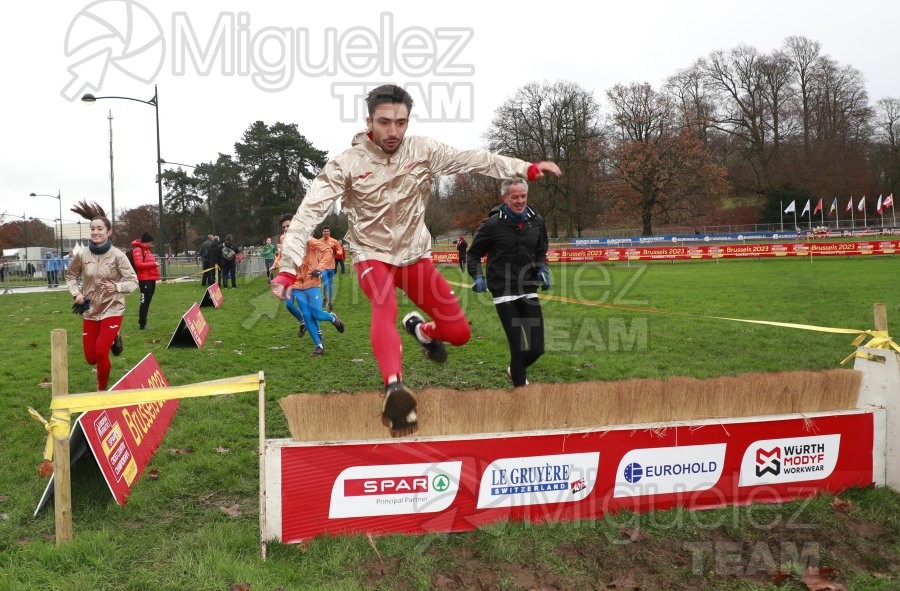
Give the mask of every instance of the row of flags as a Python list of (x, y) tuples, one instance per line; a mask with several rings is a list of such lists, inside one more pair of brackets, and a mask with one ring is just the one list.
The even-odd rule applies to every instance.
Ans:
[[(886, 197), (879, 195), (876, 207), (876, 210), (879, 215), (883, 215), (884, 209), (894, 207), (893, 194), (891, 194)], [(857, 207), (857, 211), (864, 212), (865, 208), (866, 196), (862, 196), (858, 202)], [(837, 198), (835, 197), (828, 211), (828, 215), (831, 215), (838, 210)], [(793, 212), (796, 213), (796, 202), (792, 201), (784, 210), (785, 214)], [(854, 197), (851, 196), (843, 211), (852, 213)], [(821, 197), (813, 210), (812, 215), (820, 212), (823, 208), (823, 200)], [(810, 212), (811, 200), (808, 199), (806, 204), (801, 214), (801, 218), (805, 215)]]

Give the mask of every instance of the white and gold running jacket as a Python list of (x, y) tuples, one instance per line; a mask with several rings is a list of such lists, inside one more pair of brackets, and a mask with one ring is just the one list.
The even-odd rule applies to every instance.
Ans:
[(292, 220), (281, 250), (280, 270), (294, 274), (303, 259), (308, 238), (314, 229), (330, 212), (336, 200), (340, 197), (342, 210), (348, 216), (349, 230), (345, 236), (352, 261), (377, 260), (397, 266), (406, 266), (431, 255), (431, 236), (425, 224), (425, 212), (434, 180), (440, 176), (469, 172), (475, 172), (496, 178), (527, 178), (530, 163), (480, 150), (458, 150), (429, 138), (418, 136), (406, 136), (397, 151), (389, 156), (370, 139), (367, 131), (355, 136), (351, 147), (326, 164), (315, 179)]

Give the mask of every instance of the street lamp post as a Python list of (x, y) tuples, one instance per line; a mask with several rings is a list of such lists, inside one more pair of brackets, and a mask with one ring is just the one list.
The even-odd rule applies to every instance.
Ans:
[(157, 175), (156, 180), (158, 187), (159, 228), (158, 255), (161, 266), (163, 278), (166, 278), (166, 271), (164, 213), (162, 182), (161, 174), (162, 164), (160, 138), (159, 113), (158, 104), (158, 90), (156, 85), (154, 85), (154, 94), (152, 98), (148, 100), (143, 100), (130, 97), (118, 96), (95, 96), (91, 94), (86, 94), (82, 96), (82, 101), (88, 103), (92, 103), (97, 100), (106, 99), (114, 99), (129, 100), (153, 106), (155, 111), (157, 156), (156, 160), (157, 166)]
[(58, 252), (59, 256), (62, 256), (62, 251), (63, 247), (62, 242), (62, 216), (61, 193), (59, 190), (57, 195), (46, 194), (42, 194), (30, 193), (29, 197), (38, 197), (42, 196), (56, 198), (59, 202), (59, 232), (57, 237), (58, 239)]
[(112, 122), (113, 118), (110, 110), (108, 115), (109, 125), (109, 149), (110, 171), (110, 184), (111, 206), (111, 223), (114, 228), (115, 226), (115, 201), (114, 178), (113, 153), (113, 131)]

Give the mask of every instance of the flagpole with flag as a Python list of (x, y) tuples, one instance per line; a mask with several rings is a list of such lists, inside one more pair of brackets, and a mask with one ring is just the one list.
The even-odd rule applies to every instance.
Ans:
[(795, 200), (792, 200), (790, 204), (783, 211), (785, 214), (793, 212), (794, 216), (794, 226), (795, 232), (797, 228), (796, 215), (796, 205)]
[(783, 201), (779, 201), (780, 226), (780, 230), (783, 234), (784, 231), (783, 224)]
[(892, 227), (896, 227), (895, 210), (893, 206), (893, 195), (892, 193), (887, 197), (885, 199), (883, 205), (885, 208), (890, 207), (892, 214)]
[(857, 210), (864, 213), (864, 230), (867, 226), (867, 215), (865, 205), (866, 196), (864, 195), (861, 199), (857, 207)]
[[(801, 214), (801, 220), (804, 215), (811, 213), (810, 212), (810, 207), (811, 203), (809, 198)], [(811, 232), (811, 216), (812, 218), (811, 214), (808, 219), (808, 228)]]
[(816, 212), (820, 213), (821, 221), (822, 225), (825, 226), (824, 220), (823, 199), (820, 197), (813, 211), (812, 215), (815, 215)]
[(853, 196), (851, 196), (846, 207), (845, 211), (850, 212), (851, 216), (851, 231), (855, 229), (854, 208), (853, 203)]
[(835, 197), (830, 207), (829, 212), (829, 217), (833, 212), (836, 217), (836, 229), (840, 230), (839, 216), (837, 204), (837, 197)]
[(883, 196), (880, 193), (876, 206), (876, 211), (880, 216), (881, 220), (881, 224), (882, 230), (884, 227), (884, 219), (882, 203)]

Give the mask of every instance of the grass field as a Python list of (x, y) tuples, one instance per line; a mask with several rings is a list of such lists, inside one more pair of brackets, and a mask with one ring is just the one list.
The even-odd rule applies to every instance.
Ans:
[[(856, 490), (841, 496), (854, 502), (854, 513), (834, 512), (830, 496), (791, 504), (692, 513), (671, 511), (639, 516), (619, 514), (598, 522), (554, 525), (499, 524), (467, 534), (422, 537), (388, 536), (371, 543), (364, 537), (322, 538), (303, 547), (275, 545), (267, 562), (259, 560), (256, 400), (253, 394), (184, 401), (152, 465), (160, 477), (141, 480), (125, 508), (115, 504), (94, 469), (79, 465), (73, 472), (74, 543), (59, 548), (54, 543), (53, 510), (31, 517), (45, 483), (36, 474), (45, 435), (42, 426), (27, 416), (27, 405), (46, 412), (50, 394), (50, 330), (61, 327), (69, 331), (69, 392), (93, 391), (97, 382), (80, 354), (80, 318), (69, 313), (71, 299), (66, 292), (0, 295), (2, 358), (0, 376), (0, 589), (223, 589), (247, 581), (253, 590), (304, 589), (606, 588), (775, 589), (765, 569), (749, 568), (762, 543), (779, 567), (796, 570), (796, 553), (814, 543), (822, 561), (840, 570), (839, 581), (853, 589), (900, 589), (900, 495), (887, 490)], [(889, 322), (900, 323), (900, 259), (854, 258), (554, 266), (552, 295), (567, 301), (544, 301), (548, 352), (528, 374), (531, 382), (569, 382), (680, 375), (702, 377), (786, 370), (835, 368), (853, 349), (852, 336), (741, 323), (713, 318), (726, 317), (859, 329), (872, 328), (872, 303), (886, 303)], [(151, 331), (137, 331), (138, 294), (131, 294), (123, 330), (125, 353), (113, 361), (113, 382), (148, 352), (153, 352), (172, 386), (265, 370), (269, 437), (289, 436), (277, 399), (295, 392), (353, 392), (378, 389), (381, 380), (368, 341), (368, 305), (351, 273), (338, 277), (335, 308), (348, 327), (343, 336), (325, 325), (326, 356), (311, 360), (312, 341), (296, 338), (297, 322), (271, 297), (262, 278), (241, 279), (238, 289), (226, 289), (222, 309), (203, 309), (211, 328), (204, 349), (165, 349), (181, 315), (203, 294), (198, 282), (159, 284), (150, 313)], [(460, 287), (457, 292), (474, 330), (471, 342), (452, 351), (446, 366), (429, 364), (405, 334), (404, 379), (413, 387), (506, 388), (507, 347), (489, 296)], [(745, 559), (739, 572), (725, 572), (696, 547), (717, 549), (728, 542)], [(639, 526), (646, 537), (624, 544), (621, 530)], [(441, 269), (451, 282), (470, 285), (455, 266)], [(401, 297), (400, 317), (412, 307)], [(786, 588), (807, 588), (789, 580)]]

